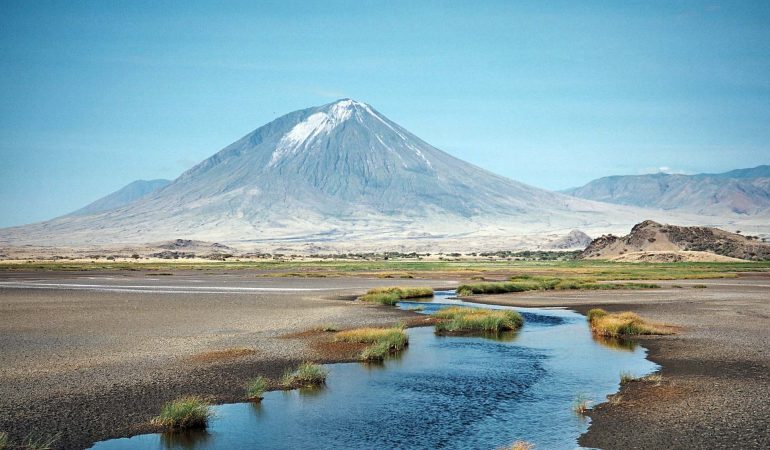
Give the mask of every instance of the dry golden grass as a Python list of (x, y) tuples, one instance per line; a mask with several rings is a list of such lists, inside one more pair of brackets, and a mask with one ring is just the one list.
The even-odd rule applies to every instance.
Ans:
[(660, 386), (662, 382), (662, 375), (658, 373), (653, 373), (641, 379), (644, 381), (652, 383), (656, 386)]
[(578, 414), (582, 415), (589, 411), (591, 403), (590, 399), (584, 394), (578, 394), (573, 401), (572, 411)]
[(587, 316), (592, 332), (602, 336), (614, 337), (618, 337), (640, 335), (664, 335), (673, 334), (672, 327), (665, 325), (652, 323), (644, 319), (632, 312), (608, 313), (600, 309), (591, 309)]

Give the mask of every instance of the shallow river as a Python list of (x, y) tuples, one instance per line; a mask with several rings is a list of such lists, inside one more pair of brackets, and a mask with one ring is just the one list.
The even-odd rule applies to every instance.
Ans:
[[(655, 364), (645, 359), (646, 351), (638, 345), (594, 341), (582, 315), (567, 310), (515, 308), (525, 316), (525, 325), (519, 332), (494, 339), (481, 337), (436, 337), (431, 327), (409, 329), (410, 344), (400, 357), (389, 359), (382, 366), (351, 363), (327, 365), (330, 373), (325, 388), (267, 393), (261, 404), (242, 403), (215, 406), (215, 416), (207, 432), (177, 435), (151, 434), (99, 442), (92, 447), (100, 450), (121, 449), (368, 448), (455, 448), (494, 449), (521, 439), (534, 443), (538, 449), (578, 449), (577, 438), (588, 428), (588, 420), (573, 413), (572, 406), (576, 396), (586, 396), (598, 403), (618, 390), (621, 371), (643, 376), (657, 369)], [(469, 304), (451, 298), (452, 292), (439, 292), (432, 302), (403, 302), (401, 308), (424, 307), (424, 314), (453, 303)]]

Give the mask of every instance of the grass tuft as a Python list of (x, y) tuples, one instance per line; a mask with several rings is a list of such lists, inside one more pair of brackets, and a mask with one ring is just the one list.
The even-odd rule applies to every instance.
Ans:
[(320, 331), (325, 332), (338, 332), (340, 328), (335, 325), (329, 324), (325, 324), (318, 327), (319, 332)]
[(259, 376), (251, 380), (247, 388), (247, 399), (254, 401), (258, 401), (262, 399), (264, 393), (267, 388), (268, 384), (267, 379), (261, 376)]
[(691, 286), (693, 287), (691, 288), (703, 289), (708, 288), (708, 286), (704, 284), (695, 284)]
[(282, 378), (282, 383), (285, 387), (300, 386), (306, 387), (323, 385), (328, 374), (327, 370), (320, 365), (309, 362), (304, 362), (296, 369), (287, 371)]
[(208, 402), (197, 396), (188, 396), (174, 400), (163, 405), (160, 414), (153, 421), (154, 424), (165, 428), (172, 431), (191, 429), (197, 429), (206, 428), (209, 420), (213, 414), (211, 410), (211, 406)]
[(588, 311), (587, 318), (588, 321), (591, 322), (602, 317), (606, 316), (608, 313), (604, 310), (600, 308), (593, 308)]
[(9, 445), (9, 441), (8, 434), (5, 432), (0, 432), (0, 450), (5, 450)]
[(380, 304), (393, 306), (399, 301), (405, 299), (428, 298), (434, 296), (432, 288), (418, 287), (382, 287), (369, 290), (365, 295), (359, 297), (359, 300), (369, 302), (380, 303)]
[(522, 326), (524, 321), (522, 316), (518, 312), (510, 310), (496, 310), (462, 307), (449, 307), (438, 311), (432, 314), (433, 317), (444, 320), (436, 324), (435, 329), (437, 333), (487, 332), (498, 332), (516, 330)]
[(663, 335), (672, 334), (671, 331), (660, 325), (654, 324), (647, 321), (636, 314), (631, 312), (609, 313), (599, 308), (590, 310), (587, 317), (592, 331), (598, 335), (612, 337), (619, 337), (637, 335)]
[(585, 414), (590, 408), (591, 402), (585, 394), (578, 394), (573, 401), (572, 410), (577, 414)]
[(620, 383), (623, 384), (630, 382), (637, 381), (639, 380), (639, 378), (635, 376), (630, 372), (626, 371), (622, 371), (620, 375)]
[(344, 331), (337, 333), (335, 339), (339, 341), (357, 343), (372, 344), (361, 353), (361, 359), (365, 361), (382, 361), (389, 355), (400, 351), (408, 345), (408, 336), (403, 329), (403, 327), (395, 327), (391, 328), (362, 328)]

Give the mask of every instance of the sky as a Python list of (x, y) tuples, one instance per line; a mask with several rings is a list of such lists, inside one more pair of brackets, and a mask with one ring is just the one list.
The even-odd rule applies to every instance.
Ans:
[(718, 172), (770, 163), (770, 1), (410, 1), (227, 2), (64, 2), (2, 0), (0, 12), (0, 227), (40, 221), (73, 211), (137, 179), (172, 178), (251, 131), (285, 113), (349, 97), (363, 101), (434, 146), (494, 172), (542, 188), (556, 190), (580, 185), (602, 176), (663, 171), (687, 173)]

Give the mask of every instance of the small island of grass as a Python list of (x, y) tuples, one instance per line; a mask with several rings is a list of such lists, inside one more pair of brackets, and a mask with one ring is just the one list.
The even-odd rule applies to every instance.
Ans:
[(517, 330), (523, 325), (524, 320), (520, 313), (510, 310), (497, 310), (462, 307), (450, 307), (437, 311), (431, 315), (436, 318), (442, 319), (435, 327), (436, 333), (459, 333), (490, 332), (494, 333)]
[(295, 369), (287, 371), (283, 376), (282, 381), (283, 386), (287, 388), (296, 387), (313, 387), (325, 384), (328, 371), (320, 365), (309, 362), (305, 362)]
[(402, 328), (398, 327), (390, 328), (361, 328), (339, 332), (335, 337), (336, 340), (345, 342), (371, 344), (362, 352), (360, 357), (364, 361), (382, 361), (389, 355), (400, 351), (408, 345), (408, 336)]
[(199, 397), (195, 396), (187, 396), (169, 402), (164, 404), (159, 415), (153, 420), (153, 424), (170, 431), (177, 431), (191, 429), (205, 429), (212, 414), (210, 403)]
[(362, 301), (379, 303), (385, 305), (395, 305), (398, 301), (406, 299), (427, 298), (433, 297), (434, 294), (432, 288), (422, 287), (381, 287), (372, 289), (358, 299)]
[(264, 392), (266, 391), (268, 384), (267, 379), (261, 376), (259, 376), (251, 380), (246, 390), (247, 397), (250, 401), (254, 402), (258, 402), (262, 400)]
[(587, 319), (593, 333), (603, 336), (612, 337), (621, 337), (639, 335), (663, 335), (672, 334), (672, 330), (668, 327), (664, 325), (652, 323), (631, 312), (609, 313), (601, 308), (594, 308), (589, 311), (587, 315)]

